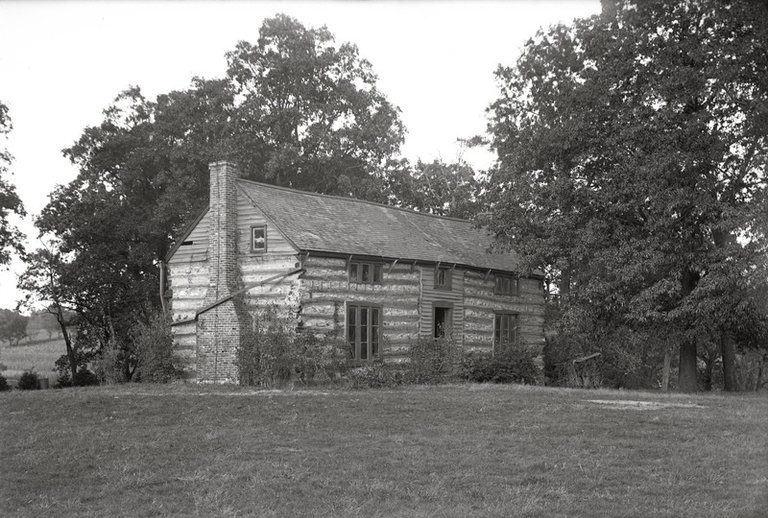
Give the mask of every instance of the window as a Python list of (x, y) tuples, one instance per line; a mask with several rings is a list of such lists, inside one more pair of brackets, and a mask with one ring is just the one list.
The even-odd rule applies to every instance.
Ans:
[(518, 315), (513, 313), (498, 313), (495, 315), (494, 334), (494, 351), (501, 351), (517, 345), (519, 338), (519, 332)]
[(452, 268), (446, 267), (438, 267), (435, 269), (434, 286), (436, 289), (440, 289), (451, 290)]
[(519, 280), (513, 276), (496, 275), (495, 278), (494, 294), (509, 296), (516, 296), (519, 292)]
[(251, 252), (266, 252), (267, 248), (267, 238), (266, 225), (262, 225), (258, 226), (251, 226)]
[(380, 307), (358, 304), (353, 304), (347, 303), (347, 334), (351, 359), (356, 360), (371, 360), (379, 355), (379, 348), (382, 319), (382, 311)]
[(375, 263), (350, 262), (349, 273), (349, 282), (361, 284), (382, 284), (382, 265)]

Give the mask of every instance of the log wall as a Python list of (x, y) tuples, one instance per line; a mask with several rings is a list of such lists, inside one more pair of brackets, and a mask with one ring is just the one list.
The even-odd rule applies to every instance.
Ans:
[(300, 321), (303, 328), (309, 331), (345, 339), (346, 302), (363, 302), (382, 306), (382, 352), (388, 361), (400, 361), (404, 359), (410, 343), (418, 337), (419, 327), (419, 286), (420, 272), (409, 265), (396, 264), (390, 271), (390, 263), (384, 263), (381, 285), (349, 283), (346, 259), (309, 256), (304, 262), (305, 273), (301, 279), (300, 298)]
[(467, 271), (464, 275), (464, 342), (466, 348), (490, 352), (493, 347), (493, 340), (495, 312), (509, 312), (518, 314), (520, 330), (521, 345), (530, 348), (535, 356), (539, 356), (543, 347), (544, 302), (541, 281), (524, 277), (519, 280), (519, 294), (515, 296), (494, 295), (495, 280), (493, 274), (487, 277), (481, 272)]

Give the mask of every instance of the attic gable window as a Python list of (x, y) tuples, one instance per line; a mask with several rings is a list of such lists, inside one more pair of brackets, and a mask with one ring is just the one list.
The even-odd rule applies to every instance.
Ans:
[(452, 284), (452, 268), (448, 267), (438, 267), (435, 269), (434, 280), (434, 285), (435, 289), (451, 290)]
[(356, 262), (350, 262), (349, 271), (349, 283), (378, 285), (382, 284), (382, 264), (363, 262)]
[(505, 296), (515, 296), (519, 295), (519, 279), (508, 275), (496, 275), (495, 278), (494, 294)]
[(267, 232), (266, 225), (260, 225), (256, 226), (251, 226), (251, 252), (259, 253), (263, 253), (267, 251)]

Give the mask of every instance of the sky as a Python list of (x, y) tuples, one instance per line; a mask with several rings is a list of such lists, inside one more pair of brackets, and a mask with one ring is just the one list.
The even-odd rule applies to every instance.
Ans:
[[(32, 219), (44, 207), (54, 186), (71, 181), (78, 173), (60, 151), (76, 141), (85, 127), (100, 124), (103, 110), (127, 87), (137, 84), (147, 98), (188, 87), (193, 77), (220, 78), (226, 73), (225, 54), (241, 40), (255, 42), (263, 20), (278, 13), (289, 14), (308, 27), (327, 26), (338, 42), (356, 43), (361, 56), (371, 62), (381, 91), (399, 108), (407, 132), (401, 155), (411, 159), (455, 161), (459, 156), (479, 170), (486, 169), (494, 157), (486, 150), (465, 148), (456, 140), (484, 133), (487, 122), (485, 109), (500, 93), (493, 73), (499, 65), (513, 66), (525, 43), (539, 28), (599, 13), (599, 0), (494, 1), (324, 1), (302, 2), (188, 1), (118, 2), (16, 1), (0, 0), (0, 98), (8, 107), (14, 126), (6, 142), (0, 142), (14, 157), (10, 177), (29, 215), (16, 223), (27, 234), (30, 251), (40, 246)], [(24, 269), (19, 260), (0, 273), (0, 308), (12, 308), (23, 295), (16, 290), (16, 277)]]

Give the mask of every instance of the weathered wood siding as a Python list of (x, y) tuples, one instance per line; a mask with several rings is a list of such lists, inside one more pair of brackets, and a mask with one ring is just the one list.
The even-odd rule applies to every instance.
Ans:
[(388, 361), (400, 361), (405, 358), (410, 343), (418, 338), (419, 324), (419, 270), (408, 265), (396, 264), (390, 271), (390, 264), (384, 263), (382, 285), (349, 283), (346, 259), (310, 256), (303, 262), (306, 271), (301, 280), (300, 299), (301, 308), (300, 317), (303, 328), (309, 331), (345, 339), (346, 302), (367, 303), (382, 306), (382, 353)]
[(495, 279), (492, 274), (485, 280), (485, 275), (479, 272), (467, 271), (464, 277), (464, 325), (465, 332), (464, 343), (466, 348), (490, 352), (493, 347), (494, 324), (495, 312), (509, 312), (518, 314), (518, 321), (520, 328), (521, 345), (537, 350), (543, 347), (543, 323), (544, 303), (541, 282), (535, 279), (521, 278), (519, 282), (519, 296), (503, 296), (494, 294)]
[[(238, 189), (238, 236), (237, 240), (238, 262), (242, 284), (247, 285), (265, 280), (274, 276), (287, 273), (299, 267), (298, 251), (280, 231), (271, 220), (267, 218), (261, 210), (255, 207), (250, 199), (242, 189)], [(277, 309), (279, 317), (296, 321), (299, 310), (299, 296), (300, 282), (298, 274), (250, 289), (246, 294), (245, 299), (251, 314), (262, 310), (269, 306)], [(267, 252), (251, 252), (251, 227), (256, 225), (267, 225)]]
[[(295, 249), (271, 221), (266, 218), (262, 212), (255, 208), (242, 190), (238, 189), (237, 196), (238, 214), (236, 247), (242, 285), (261, 281), (275, 275), (289, 272), (298, 266), (298, 256)], [(169, 283), (172, 295), (171, 310), (173, 321), (179, 321), (194, 318), (197, 311), (203, 307), (206, 293), (209, 286), (209, 264), (207, 259), (209, 235), (209, 214), (206, 214), (193, 229), (185, 241), (193, 241), (191, 245), (180, 246), (168, 262)], [(246, 294), (245, 299), (251, 310), (273, 304), (282, 310), (283, 315), (295, 318), (299, 308), (299, 279), (295, 276), (251, 289)], [(196, 323), (173, 326), (175, 347), (184, 356), (188, 357), (188, 370), (194, 374), (196, 350)], [(251, 225), (267, 225), (267, 252), (251, 253), (250, 236)]]
[(432, 336), (434, 330), (433, 313), (434, 303), (452, 303), (452, 326), (451, 331), (455, 340), (463, 344), (464, 314), (464, 270), (457, 268), (451, 269), (451, 289), (436, 289), (434, 284), (435, 267), (424, 266), (419, 268), (421, 285), (420, 312), (421, 316), (420, 335), (425, 336)]
[[(208, 286), (208, 260), (201, 261), (188, 256), (186, 262), (176, 261), (176, 254), (168, 265), (169, 282), (172, 295), (170, 309), (173, 321), (187, 320), (193, 318), (197, 310), (201, 308)], [(196, 329), (195, 322), (172, 327), (176, 351), (188, 362), (184, 369), (192, 373), (196, 372)]]
[(183, 242), (191, 242), (191, 244), (182, 244), (176, 251), (170, 260), (168, 264), (181, 263), (185, 263), (193, 261), (203, 261), (207, 260), (209, 234), (210, 214), (208, 211), (202, 218)]
[[(272, 221), (268, 220), (262, 211), (255, 207), (250, 199), (242, 189), (238, 187), (237, 194), (238, 228), (237, 249), (239, 254), (246, 254), (254, 256), (296, 254), (297, 250), (295, 248), (278, 229)], [(251, 226), (266, 225), (267, 229), (267, 251), (255, 253), (251, 251)]]

